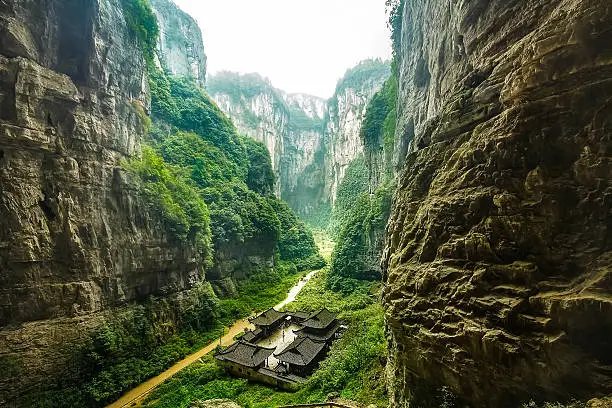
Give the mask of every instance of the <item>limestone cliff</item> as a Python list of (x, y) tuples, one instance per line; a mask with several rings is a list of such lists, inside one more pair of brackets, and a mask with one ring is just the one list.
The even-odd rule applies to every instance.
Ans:
[(220, 108), (234, 120), (239, 131), (265, 144), (269, 150), (277, 179), (276, 188), (277, 195), (287, 201), (299, 213), (307, 212), (313, 196), (321, 195), (323, 183), (322, 172), (313, 177), (310, 171), (316, 160), (315, 154), (321, 150), (323, 138), (323, 120), (326, 110), (326, 103), (323, 99), (303, 94), (288, 94), (273, 87), (271, 83), (257, 74), (241, 75), (227, 72), (211, 76), (207, 89)]
[(314, 96), (302, 94), (288, 94), (273, 87), (269, 81), (256, 74), (241, 75), (226, 72), (210, 77), (207, 89), (213, 98), (225, 113), (234, 120), (240, 132), (265, 143), (271, 154), (277, 178), (277, 193), (299, 214), (308, 218), (319, 212), (321, 207), (329, 209), (335, 199), (338, 189), (350, 162), (363, 152), (363, 145), (359, 134), (366, 107), (373, 94), (378, 91), (389, 74), (389, 65), (380, 61), (366, 61), (349, 70), (340, 82), (333, 97), (327, 101)]
[(381, 61), (369, 60), (361, 63), (348, 71), (338, 84), (334, 95), (328, 103), (328, 111), (326, 119), (325, 140), (325, 199), (333, 205), (337, 195), (339, 187), (351, 162), (360, 155), (364, 153), (363, 143), (360, 136), (361, 124), (364, 119), (368, 103), (374, 94), (378, 91), (389, 76), (389, 66)]
[(213, 99), (224, 112), (232, 118), (239, 132), (265, 144), (271, 156), (273, 168), (276, 175), (276, 194), (279, 198), (283, 184), (281, 178), (281, 161), (284, 150), (284, 143), (289, 117), (289, 113), (280, 91), (273, 88), (269, 81), (256, 74), (251, 74), (242, 76), (234, 73), (224, 72), (211, 77), (207, 89)]
[(180, 10), (171, 0), (150, 0), (151, 4), (156, 15), (159, 27), (158, 54), (161, 65), (169, 74), (193, 78), (202, 88), (205, 84), (207, 56), (206, 57), (200, 29), (195, 20), (189, 15)]
[(612, 8), (607, 0), (472, 1), (468, 2), (405, 0), (400, 50), (397, 164), (401, 174), (389, 224), (386, 254), (383, 260), (385, 286), (383, 298), (388, 326), (390, 390), (394, 407), (417, 398), (420, 385), (443, 386), (477, 407), (502, 407), (524, 399), (564, 399), (612, 392), (612, 363), (609, 340), (612, 333), (612, 96)]
[(7, 378), (2, 375), (0, 402), (17, 389), (22, 391), (43, 381), (48, 385), (58, 377), (66, 358), (61, 349), (95, 325), (103, 312), (153, 294), (172, 295), (189, 289), (203, 279), (204, 272), (199, 265), (199, 255), (188, 242), (175, 242), (163, 223), (150, 209), (144, 197), (120, 167), (122, 159), (139, 155), (144, 126), (142, 115), (148, 89), (142, 54), (126, 23), (119, 0), (55, 1), (9, 1), (0, 4), (0, 358), (17, 358), (21, 369), (20, 374)]

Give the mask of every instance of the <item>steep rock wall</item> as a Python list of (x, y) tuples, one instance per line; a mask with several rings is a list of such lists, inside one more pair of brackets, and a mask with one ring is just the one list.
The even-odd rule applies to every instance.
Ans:
[(1, 387), (3, 392), (11, 393), (58, 377), (66, 351), (58, 348), (85, 334), (103, 312), (153, 294), (169, 295), (187, 290), (203, 279), (204, 272), (199, 265), (199, 256), (188, 242), (175, 243), (162, 222), (149, 209), (148, 203), (120, 167), (121, 160), (139, 154), (144, 128), (141, 117), (147, 89), (142, 53), (126, 25), (119, 0), (57, 1), (6, 1), (0, 4), (0, 349), (0, 358), (17, 356), (24, 370)]
[(345, 175), (347, 169), (351, 161), (364, 152), (363, 143), (360, 136), (361, 124), (365, 116), (367, 104), (375, 93), (380, 89), (389, 73), (385, 71), (384, 75), (374, 76), (365, 80), (354, 87), (345, 87), (338, 89), (328, 105), (328, 115), (326, 119), (325, 140), (325, 198), (333, 205), (338, 193), (338, 189)]
[(281, 162), (284, 150), (284, 136), (287, 132), (288, 114), (276, 92), (270, 89), (270, 91), (256, 94), (249, 98), (244, 98), (239, 101), (233, 99), (230, 95), (216, 92), (211, 95), (220, 108), (233, 120), (239, 132), (263, 143), (270, 153), (272, 164), (276, 177), (275, 190), (276, 196), (280, 197), (282, 185), (281, 174)]
[(384, 303), (388, 328), (392, 406), (408, 402), (422, 382), (445, 387), (478, 407), (503, 407), (525, 398), (565, 399), (612, 391), (612, 363), (608, 341), (612, 332), (612, 98), (612, 8), (607, 0), (472, 1), (468, 2), (407, 0), (404, 8), (400, 63), (399, 136), (395, 158), (401, 174), (389, 224), (386, 254), (383, 260), (385, 275)]
[(192, 17), (181, 10), (171, 0), (150, 0), (151, 4), (156, 15), (159, 27), (158, 54), (162, 67), (173, 75), (188, 77), (193, 79), (203, 88), (205, 84), (207, 61), (200, 28)]
[[(265, 144), (270, 153), (276, 177), (276, 195), (286, 200), (297, 213), (305, 213), (310, 205), (312, 194), (320, 194), (316, 186), (323, 185), (323, 178), (314, 180), (308, 173), (315, 159), (315, 154), (321, 149), (323, 137), (323, 120), (326, 110), (326, 103), (323, 99), (303, 94), (288, 94), (273, 87), (269, 81), (256, 74), (241, 75), (226, 72), (211, 76), (208, 87), (211, 96), (223, 111), (234, 121), (239, 132)], [(309, 178), (317, 191), (313, 193), (310, 189), (304, 189), (305, 183), (310, 183)]]

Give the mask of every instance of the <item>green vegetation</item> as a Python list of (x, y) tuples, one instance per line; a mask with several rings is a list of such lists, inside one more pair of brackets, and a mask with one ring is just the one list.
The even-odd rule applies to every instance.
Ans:
[(290, 208), (285, 202), (277, 200), (271, 200), (270, 203), (279, 217), (282, 233), (279, 240), (278, 246), (281, 260), (288, 261), (293, 261), (299, 271), (320, 269), (326, 265), (325, 261), (319, 253), (312, 232), (304, 222), (300, 221)]
[(248, 138), (245, 141), (249, 163), (250, 163), (246, 182), (248, 187), (261, 195), (267, 196), (273, 194), (272, 189), (275, 183), (275, 176), (272, 169), (271, 159), (270, 154), (265, 145), (257, 142), (252, 139)]
[(388, 403), (385, 387), (383, 362), (386, 354), (383, 324), (383, 311), (376, 298), (380, 285), (365, 282), (351, 294), (346, 296), (327, 289), (327, 274), (324, 270), (309, 282), (294, 303), (290, 304), (287, 308), (312, 311), (324, 306), (339, 313), (341, 318), (350, 326), (341, 339), (335, 342), (327, 359), (322, 363), (320, 368), (306, 384), (295, 393), (280, 392), (267, 387), (226, 375), (210, 356), (193, 365), (166, 382), (152, 393), (146, 400), (144, 406), (148, 408), (178, 408), (187, 407), (192, 401), (219, 398), (229, 398), (246, 407), (264, 408), (290, 404), (323, 402), (329, 394), (336, 394), (341, 397), (385, 408)]
[[(162, 222), (173, 241), (196, 249), (199, 254), (198, 262), (203, 271), (208, 270), (222, 258), (232, 255), (246, 279), (235, 282), (237, 298), (219, 300), (208, 283), (201, 283), (175, 298), (148, 298), (105, 317), (106, 323), (81, 344), (67, 344), (65, 352), (73, 357), (56, 390), (35, 391), (24, 397), (22, 407), (100, 407), (115, 400), (128, 390), (166, 369), (178, 360), (199, 349), (220, 335), (223, 325), (279, 303), (299, 277), (298, 271), (324, 266), (311, 233), (286, 205), (272, 196), (275, 181), (269, 154), (264, 145), (238, 134), (233, 124), (193, 80), (170, 76), (154, 67), (152, 60), (157, 34), (157, 25), (147, 0), (125, 0), (123, 4), (127, 23), (138, 38), (148, 65), (151, 99), (152, 122), (138, 103), (133, 106), (149, 136), (141, 157), (122, 163), (130, 181), (136, 183), (148, 203), (153, 222)], [(274, 267), (252, 267), (250, 262), (239, 263), (249, 255), (276, 260)], [(9, 359), (0, 362), (10, 373), (16, 363)]]
[[(387, 221), (390, 214), (392, 195), (392, 189), (388, 186), (381, 186), (371, 198), (369, 194), (364, 194), (360, 197), (343, 228), (339, 238), (338, 243), (332, 256), (331, 271), (329, 282), (332, 288), (349, 294), (358, 283), (354, 280), (379, 280), (381, 276), (377, 268), (373, 268), (369, 263), (378, 263), (378, 257), (382, 251), (382, 241), (377, 241), (376, 236), (384, 233)], [(370, 255), (373, 251), (374, 256)]]
[(329, 224), (328, 230), (333, 239), (337, 241), (340, 236), (342, 229), (349, 219), (352, 210), (355, 206), (362, 194), (368, 192), (369, 180), (369, 175), (364, 156), (360, 155), (351, 162), (346, 171), (345, 176), (339, 186), (336, 199)]
[(219, 316), (221, 323), (225, 325), (229, 325), (237, 319), (243, 318), (248, 316), (255, 312), (260, 312), (266, 310), (279, 303), (285, 299), (289, 290), (303, 274), (299, 274), (295, 265), (291, 262), (279, 262), (276, 268), (270, 270), (265, 268), (251, 272), (249, 279), (238, 282), (238, 295), (234, 298), (224, 299), (220, 301), (221, 306)]
[(282, 99), (277, 90), (274, 89), (269, 79), (261, 77), (258, 73), (241, 74), (225, 71), (216, 74), (207, 79), (206, 89), (212, 95), (220, 93), (228, 95), (234, 104), (240, 104), (243, 98), (247, 99), (251, 99), (260, 94), (273, 94), (277, 103), (282, 104)]
[(383, 81), (389, 76), (390, 72), (389, 63), (380, 59), (369, 59), (361, 62), (353, 68), (349, 69), (338, 83), (334, 95), (329, 102), (329, 106), (337, 106), (337, 98), (344, 90), (349, 89), (361, 90), (365, 87), (371, 88), (372, 82)]
[(148, 0), (121, 0), (125, 20), (131, 33), (136, 37), (145, 59), (148, 63), (152, 63), (155, 53), (159, 31), (159, 27), (154, 13)]
[(103, 406), (117, 399), (124, 392), (171, 366), (176, 361), (197, 350), (219, 336), (221, 329), (216, 317), (219, 313), (219, 302), (208, 284), (202, 284), (192, 290), (188, 298), (182, 300), (184, 307), (182, 313), (175, 313), (178, 309), (172, 300), (151, 298), (145, 302), (108, 318), (106, 324), (90, 335), (83, 344), (67, 344), (65, 352), (72, 357), (71, 362), (65, 368), (57, 389), (43, 392), (34, 392), (23, 397), (20, 406), (45, 408), (92, 407)]
[(386, 7), (389, 15), (388, 26), (391, 32), (391, 35), (394, 63), (399, 59), (401, 42), (402, 18), (406, 0), (386, 0)]
[(127, 169), (138, 177), (142, 185), (142, 189), (148, 198), (154, 211), (165, 220), (168, 230), (172, 232), (177, 241), (189, 241), (194, 243), (201, 254), (203, 259), (209, 262), (212, 256), (210, 237), (210, 218), (208, 207), (201, 199), (198, 191), (191, 182), (179, 176), (178, 171), (172, 172), (164, 162), (162, 158), (156, 155), (151, 148), (143, 146), (142, 160), (134, 160), (125, 165)]
[[(374, 95), (367, 108), (365, 118), (362, 124), (361, 135), (366, 151), (375, 153), (380, 151), (384, 151), (385, 171), (385, 178), (391, 178), (393, 173), (392, 160), (397, 119), (397, 113), (396, 108), (397, 102), (398, 82), (397, 77), (394, 73), (385, 83), (382, 89)], [(373, 166), (373, 163), (367, 163), (368, 166)]]

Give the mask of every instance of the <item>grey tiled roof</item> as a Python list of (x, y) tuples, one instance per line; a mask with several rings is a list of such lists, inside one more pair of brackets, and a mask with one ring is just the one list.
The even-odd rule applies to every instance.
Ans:
[(311, 363), (323, 349), (325, 346), (325, 342), (316, 342), (309, 338), (305, 337), (303, 338), (299, 338), (295, 340), (281, 352), (273, 354), (280, 361), (301, 366), (305, 366)]
[(316, 341), (326, 341), (332, 338), (336, 332), (340, 329), (341, 323), (340, 321), (336, 321), (336, 323), (331, 325), (328, 329), (322, 332), (318, 330), (314, 333), (308, 330), (310, 329), (305, 327), (301, 329), (293, 331), (297, 337), (308, 337)]
[(286, 313), (277, 311), (273, 308), (271, 308), (266, 311), (262, 313), (254, 318), (249, 319), (250, 322), (258, 326), (268, 326), (273, 324), (277, 322), (277, 321), (286, 317)]
[(309, 313), (297, 311), (294, 312), (290, 311), (286, 311), (288, 312), (284, 312), (288, 315), (294, 317), (298, 319), (305, 319), (309, 317)]
[(315, 329), (324, 329), (331, 325), (337, 317), (338, 313), (333, 313), (325, 308), (321, 310), (310, 315), (305, 321), (301, 323), (303, 326)]
[(249, 342), (253, 343), (255, 341), (254, 340), (258, 339), (262, 332), (262, 330), (258, 328), (252, 331), (248, 331), (239, 339)]
[(257, 367), (267, 359), (274, 352), (275, 348), (266, 348), (247, 342), (243, 340), (239, 340), (228, 348), (215, 355), (215, 359), (222, 361), (229, 361), (248, 367)]

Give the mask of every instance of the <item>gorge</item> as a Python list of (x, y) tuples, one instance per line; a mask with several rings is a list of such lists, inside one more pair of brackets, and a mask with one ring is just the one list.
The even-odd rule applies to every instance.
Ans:
[(138, 403), (145, 407), (190, 407), (200, 401), (228, 398), (243, 406), (263, 408), (337, 400), (384, 407), (607, 407), (612, 405), (612, 10), (607, 0), (387, 1), (393, 60), (368, 59), (347, 70), (330, 99), (280, 90), (260, 74), (206, 73), (209, 62), (199, 23), (169, 0), (0, 0), (0, 407), (103, 407), (190, 354), (216, 343), (227, 325), (279, 303), (302, 275), (314, 276), (288, 307), (309, 312), (327, 307), (349, 323), (346, 335), (331, 347), (329, 358), (303, 387), (290, 394), (227, 376), (206, 353)]

